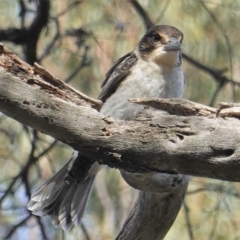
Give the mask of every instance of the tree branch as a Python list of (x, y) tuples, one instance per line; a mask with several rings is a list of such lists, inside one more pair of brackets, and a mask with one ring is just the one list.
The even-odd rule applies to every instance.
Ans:
[[(81, 151), (82, 156), (108, 166), (123, 169), (122, 176), (132, 186), (141, 190), (138, 199), (117, 239), (145, 239), (150, 232), (153, 239), (162, 239), (170, 228), (182, 204), (188, 183), (188, 177), (180, 174), (194, 175), (233, 181), (240, 181), (239, 173), (240, 169), (240, 121), (236, 118), (224, 118), (219, 117), (240, 116), (239, 105), (228, 106), (225, 102), (221, 111), (196, 103), (181, 99), (134, 99), (130, 101), (159, 109), (169, 113), (147, 109), (140, 114), (135, 121), (120, 121), (104, 116), (98, 111), (101, 107), (101, 102), (90, 98), (74, 89), (59, 79), (53, 76), (38, 64), (31, 66), (25, 63), (16, 56), (0, 45), (0, 110), (5, 114), (24, 124), (47, 134)], [(158, 181), (152, 183), (152, 176), (158, 172), (162, 173), (156, 176)], [(129, 175), (126, 171), (134, 173)], [(230, 111), (232, 106), (235, 111)]]
[(49, 15), (50, 7), (50, 1), (48, 0), (39, 0), (39, 3), (37, 7), (37, 12), (35, 17), (31, 25), (27, 28), (23, 27), (24, 21), (24, 17), (26, 10), (24, 6), (24, 2), (20, 1), (21, 10), (20, 14), (23, 18), (22, 19), (22, 29), (12, 28), (4, 30), (0, 30), (0, 40), (3, 41), (10, 41), (16, 44), (22, 45), (26, 59), (27, 62), (32, 65), (37, 61), (37, 45), (40, 34), (42, 30), (47, 24)]
[[(163, 109), (172, 109), (169, 114), (158, 111), (145, 110), (135, 121), (121, 121), (106, 117), (90, 107), (99, 108), (100, 104), (97, 100), (91, 99), (75, 90), (60, 80), (53, 77), (37, 65), (31, 67), (9, 52), (2, 46), (0, 52), (0, 110), (7, 115), (44, 133), (48, 134), (82, 152), (82, 154), (104, 164), (134, 172), (148, 172), (153, 171), (160, 172), (177, 173), (214, 178), (233, 181), (239, 181), (240, 159), (240, 121), (235, 118), (229, 118), (223, 119), (216, 116), (216, 109), (193, 103), (186, 100), (162, 100), (150, 99), (149, 103), (154, 101), (154, 106)], [(185, 116), (170, 115), (174, 113)], [(168, 107), (161, 107), (168, 103)]]

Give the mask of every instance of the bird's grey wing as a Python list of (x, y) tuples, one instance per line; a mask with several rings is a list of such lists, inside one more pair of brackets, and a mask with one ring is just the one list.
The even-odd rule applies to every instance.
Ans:
[(107, 73), (103, 82), (101, 86), (102, 90), (98, 98), (99, 99), (104, 102), (105, 102), (107, 98), (111, 96), (115, 91), (121, 82), (130, 74), (132, 66), (136, 63), (137, 59), (136, 55), (132, 52), (130, 52), (119, 59), (117, 60)]

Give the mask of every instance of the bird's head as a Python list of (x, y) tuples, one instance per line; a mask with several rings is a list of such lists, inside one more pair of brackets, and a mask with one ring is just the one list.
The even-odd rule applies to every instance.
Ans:
[(162, 66), (170, 67), (181, 64), (181, 48), (183, 37), (183, 33), (174, 27), (166, 25), (158, 25), (150, 28), (140, 41), (138, 47), (139, 53), (142, 59), (154, 62), (159, 65)]

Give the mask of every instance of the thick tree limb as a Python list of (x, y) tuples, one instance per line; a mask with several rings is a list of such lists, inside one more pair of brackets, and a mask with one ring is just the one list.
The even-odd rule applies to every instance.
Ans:
[[(189, 110), (190, 116), (179, 116), (167, 114), (159, 111), (146, 111), (134, 121), (125, 122), (106, 117), (90, 107), (99, 108), (100, 104), (97, 100), (91, 99), (73, 89), (66, 84), (48, 74), (37, 65), (30, 67), (1, 46), (0, 55), (0, 110), (7, 115), (21, 122), (68, 144), (101, 163), (135, 172), (161, 171), (207, 177), (233, 181), (239, 181), (240, 159), (240, 121), (235, 118), (224, 118), (216, 117), (215, 111), (208, 107), (201, 105), (205, 113), (211, 110), (207, 116), (198, 116), (193, 108), (194, 104), (184, 100), (157, 100), (162, 102), (159, 106), (163, 103), (170, 105), (178, 115), (182, 112), (186, 115), (186, 103), (190, 103)], [(159, 103), (155, 102), (155, 107)], [(194, 105), (199, 108), (199, 104)]]
[[(240, 121), (236, 118), (230, 118), (227, 116), (239, 116), (239, 105), (228, 105), (223, 102), (223, 110), (219, 111), (209, 107), (182, 99), (131, 99), (137, 104), (144, 104), (166, 112), (147, 109), (141, 113), (135, 121), (120, 121), (102, 115), (98, 110), (101, 106), (101, 102), (90, 98), (74, 89), (65, 83), (53, 76), (43, 68), (36, 64), (32, 67), (25, 63), (0, 45), (0, 110), (7, 115), (26, 125), (30, 126), (68, 144), (74, 148), (81, 151), (82, 155), (92, 160), (98, 161), (109, 166), (124, 169), (123, 176), (130, 185), (141, 190), (137, 201), (117, 239), (162, 239), (170, 228), (181, 206), (188, 183), (188, 177), (180, 174), (194, 175), (233, 181), (240, 181)], [(152, 182), (152, 176), (156, 176), (156, 182)], [(126, 171), (135, 173), (129, 175)], [(162, 173), (156, 175), (157, 171)]]

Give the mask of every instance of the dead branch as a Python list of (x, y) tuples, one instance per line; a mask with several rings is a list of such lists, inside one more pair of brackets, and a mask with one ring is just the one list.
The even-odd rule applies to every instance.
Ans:
[[(37, 65), (31, 67), (12, 54), (2, 46), (0, 52), (0, 63), (1, 69), (0, 108), (3, 113), (27, 125), (52, 136), (57, 139), (68, 144), (99, 161), (112, 167), (122, 168), (129, 171), (160, 171), (193, 175), (233, 181), (239, 181), (239, 151), (240, 135), (239, 120), (235, 118), (226, 118), (216, 117), (216, 109), (184, 100), (158, 100), (154, 99), (142, 100), (147, 104), (159, 109), (168, 110), (169, 113), (158, 111), (146, 110), (134, 121), (120, 121), (104, 116), (91, 107), (99, 109), (101, 103), (78, 92), (60, 80), (55, 78), (45, 70)], [(235, 116), (237, 111), (234, 107)]]
[[(134, 187), (142, 190), (137, 201), (117, 239), (144, 239), (150, 231), (153, 239), (162, 239), (170, 228), (181, 206), (188, 183), (188, 177), (181, 174), (215, 178), (232, 181), (240, 181), (239, 173), (240, 167), (240, 123), (239, 119), (231, 117), (231, 104), (228, 109), (228, 113), (224, 112), (225, 119), (221, 117), (222, 111), (199, 104), (185, 100), (175, 99), (136, 99), (130, 100), (139, 104), (144, 104), (160, 110), (146, 109), (133, 121), (119, 121), (103, 115), (95, 109), (101, 108), (101, 103), (84, 95), (50, 74), (47, 70), (36, 64), (32, 67), (25, 63), (1, 45), (0, 50), (0, 110), (5, 114), (28, 126), (50, 135), (80, 151), (87, 158), (112, 167), (123, 169), (134, 174), (128, 176), (125, 171), (122, 174), (126, 181)], [(149, 185), (149, 179), (158, 172), (163, 180)], [(234, 117), (239, 110), (238, 105), (234, 105)], [(224, 103), (224, 108), (229, 107)]]

